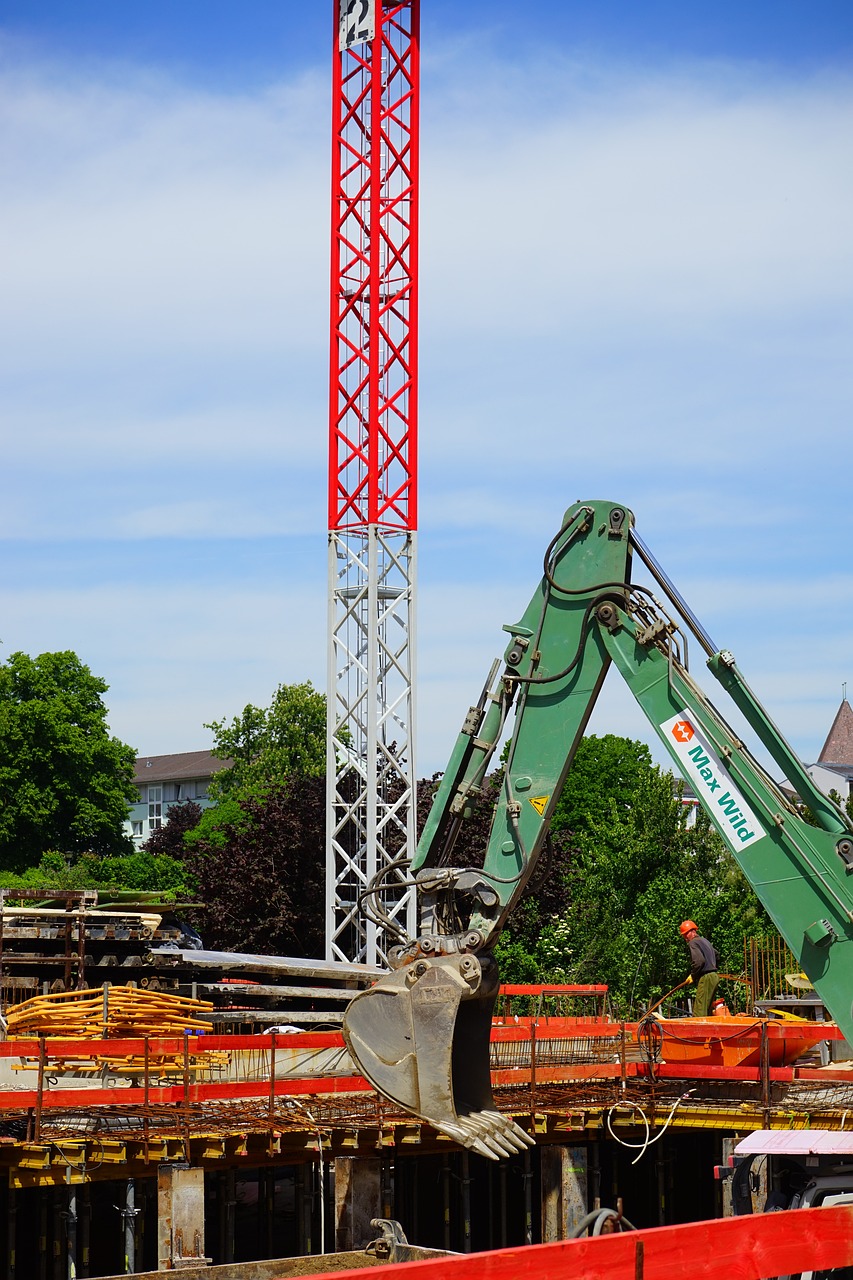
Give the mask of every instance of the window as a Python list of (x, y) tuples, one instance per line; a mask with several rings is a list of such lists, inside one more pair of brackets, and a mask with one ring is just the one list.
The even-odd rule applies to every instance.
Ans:
[(141, 820), (132, 822), (132, 833), (133, 837), (141, 837), (143, 833), (143, 824)]
[(148, 794), (148, 818), (149, 830), (153, 830), (162, 826), (162, 786), (150, 786), (147, 788)]

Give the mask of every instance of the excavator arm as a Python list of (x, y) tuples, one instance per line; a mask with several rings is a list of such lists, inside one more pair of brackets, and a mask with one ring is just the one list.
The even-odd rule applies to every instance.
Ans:
[[(411, 868), (418, 891), (419, 932), (388, 953), (393, 972), (353, 999), (344, 1017), (344, 1035), (356, 1063), (381, 1093), (466, 1146), (497, 1159), (531, 1141), (526, 1134), (492, 1106), (489, 1070), (489, 1034), (499, 975), (491, 950), (534, 869), (569, 768), (611, 661), (617, 667), (683, 777), (689, 782), (775, 924), (847, 1038), (853, 1040), (853, 881), (853, 836), (840, 809), (820, 791), (748, 687), (729, 652), (717, 648), (635, 531), (631, 511), (611, 502), (589, 501), (572, 506), (546, 552), (542, 580), (519, 623), (504, 628), (510, 635), (502, 671), (496, 663), (478, 704), (469, 710), (435, 798)], [(454, 866), (453, 845), (514, 712), (514, 722), (487, 848), (478, 868)], [(714, 675), (819, 825), (810, 824), (728, 724), (690, 674), (688, 646), (699, 644)], [(634, 557), (644, 562), (654, 586), (631, 583)]]

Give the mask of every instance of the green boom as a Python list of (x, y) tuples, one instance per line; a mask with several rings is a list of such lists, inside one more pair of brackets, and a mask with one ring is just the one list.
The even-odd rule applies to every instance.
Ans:
[(554, 808), (610, 662), (615, 664), (681, 773), (690, 784), (787, 943), (846, 1037), (853, 1043), (853, 840), (843, 813), (817, 787), (750, 690), (728, 652), (709, 650), (707, 664), (820, 825), (812, 827), (756, 760), (692, 678), (687, 668), (686, 627), (707, 651), (711, 643), (674, 590), (670, 609), (657, 604), (648, 591), (630, 586), (632, 557), (639, 543), (630, 511), (618, 504), (591, 500), (570, 508), (547, 554), (544, 576), (520, 623), (504, 628), (512, 637), (506, 652), (506, 668), (467, 718), (432, 808), (415, 860), (415, 871), (446, 860), (466, 803), (484, 776), (513, 700), (517, 704), (502, 792), (483, 865), (483, 881), (492, 891), (469, 919), (469, 931), (479, 930), (488, 949), (520, 896), (544, 840)]
[[(418, 885), (419, 935), (388, 952), (393, 973), (353, 999), (344, 1017), (344, 1035), (361, 1070), (385, 1095), (469, 1147), (496, 1158), (522, 1147), (530, 1138), (493, 1108), (488, 1071), (489, 1028), (498, 975), (491, 952), (534, 867), (568, 771), (610, 664), (615, 664), (682, 775), (692, 787), (796, 958), (848, 1040), (853, 1042), (853, 838), (841, 810), (820, 791), (743, 680), (731, 654), (716, 647), (635, 531), (632, 512), (618, 504), (595, 500), (572, 506), (546, 552), (543, 578), (519, 623), (503, 628), (511, 635), (502, 672), (496, 663), (478, 704), (470, 708), (434, 801), (412, 865)], [(500, 796), (481, 868), (454, 868), (453, 843), (515, 710)], [(708, 666), (819, 825), (811, 825), (738, 737), (689, 673), (688, 645), (699, 644)], [(654, 591), (630, 580), (634, 556), (643, 561), (656, 583)]]

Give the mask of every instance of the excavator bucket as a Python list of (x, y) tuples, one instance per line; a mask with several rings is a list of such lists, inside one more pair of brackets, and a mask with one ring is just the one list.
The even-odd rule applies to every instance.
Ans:
[(461, 1144), (491, 1159), (501, 1159), (533, 1145), (533, 1140), (509, 1117), (495, 1110), (491, 1089), (489, 1054), (492, 1012), (497, 992), (497, 967), (491, 956), (458, 955), (419, 959), (380, 979), (373, 987), (356, 995), (347, 1007), (343, 1021), (344, 1040), (358, 1069), (382, 1095)]

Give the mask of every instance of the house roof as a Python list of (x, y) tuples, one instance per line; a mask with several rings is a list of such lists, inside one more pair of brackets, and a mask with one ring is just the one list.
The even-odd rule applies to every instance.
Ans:
[(209, 751), (193, 751), (166, 755), (139, 756), (136, 761), (134, 773), (134, 782), (138, 784), (187, 779), (207, 779), (215, 773), (232, 765), (233, 761), (216, 757)]
[(829, 766), (842, 766), (853, 768), (853, 710), (845, 697), (841, 703), (817, 762)]

